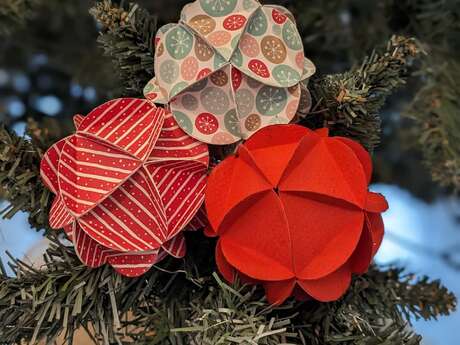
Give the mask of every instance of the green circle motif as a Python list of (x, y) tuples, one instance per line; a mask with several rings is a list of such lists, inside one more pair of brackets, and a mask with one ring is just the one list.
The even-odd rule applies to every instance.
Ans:
[(241, 38), (241, 34), (238, 34), (232, 39), (231, 44), (231, 48), (234, 50), (238, 45)]
[(300, 50), (304, 47), (303, 46), (302, 40), (296, 26), (289, 20), (284, 24), (283, 29), (283, 39), (288, 47), (291, 49), (296, 50)]
[(179, 75), (179, 66), (177, 62), (173, 60), (167, 60), (160, 64), (160, 76), (163, 81), (169, 84), (175, 82), (177, 79)]
[(251, 20), (248, 27), (248, 33), (254, 36), (260, 36), (266, 33), (268, 27), (268, 23), (267, 18), (262, 9), (259, 9), (255, 14)]
[(253, 0), (244, 0), (243, 5), (244, 10), (247, 11), (256, 8), (258, 4)]
[(173, 97), (177, 95), (187, 88), (188, 86), (189, 85), (185, 82), (179, 82), (171, 89), (170, 93), (170, 97)]
[(231, 59), (232, 64), (238, 67), (241, 67), (243, 64), (243, 56), (240, 49), (238, 48), (237, 48), (234, 53)]
[(187, 30), (180, 26), (178, 26), (170, 31), (166, 36), (165, 44), (168, 52), (174, 59), (180, 60), (184, 58), (189, 54), (192, 49), (193, 45), (193, 36)]
[(181, 128), (183, 130), (188, 134), (192, 134), (193, 130), (193, 124), (192, 122), (187, 115), (179, 111), (173, 111), (173, 114), (178, 124)]
[(209, 15), (215, 17), (220, 17), (225, 16), (231, 13), (235, 8), (237, 4), (238, 0), (200, 0), (200, 4), (203, 10)]
[(287, 92), (285, 89), (268, 86), (263, 86), (259, 91), (256, 97), (256, 106), (259, 113), (266, 116), (273, 116), (277, 115), (283, 111), (286, 106), (288, 97)]
[(215, 54), (214, 61), (214, 69), (217, 70), (224, 66), (227, 62), (220, 54)]
[(225, 128), (233, 135), (237, 137), (241, 137), (241, 132), (240, 123), (235, 109), (230, 109), (225, 115), (224, 120)]
[(281, 86), (288, 87), (292, 86), (299, 82), (301, 77), (299, 73), (291, 67), (287, 65), (279, 65), (273, 69), (273, 76), (274, 78)]

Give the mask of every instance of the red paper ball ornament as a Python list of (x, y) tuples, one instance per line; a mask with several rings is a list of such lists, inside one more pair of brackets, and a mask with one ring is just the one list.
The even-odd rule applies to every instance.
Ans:
[(268, 299), (272, 304), (279, 304), (292, 295), (300, 299), (311, 297), (320, 301), (331, 301), (340, 298), (349, 287), (352, 273), (361, 274), (366, 272), (382, 240), (384, 229), (380, 213), (386, 210), (388, 206), (384, 197), (368, 191), (372, 170), (372, 163), (369, 155), (361, 145), (349, 139), (340, 137), (328, 137), (327, 129), (313, 131), (297, 125), (276, 125), (262, 129), (239, 147), (236, 154), (227, 158), (214, 169), (208, 180), (205, 203), (210, 225), (207, 235), (220, 237), (215, 253), (219, 270), (227, 280), (232, 281), (237, 273), (245, 283), (261, 283), (266, 291)]
[(41, 164), (41, 176), (48, 188), (56, 195), (49, 216), (51, 228), (64, 228), (82, 262), (91, 267), (97, 267), (107, 263), (111, 265), (120, 273), (127, 276), (139, 276), (168, 254), (178, 257), (185, 255), (185, 243), (182, 232), (199, 210), (204, 200), (204, 194), (209, 156), (207, 145), (196, 141), (181, 130), (171, 114), (141, 99), (117, 99), (101, 105), (84, 117), (79, 115), (75, 117), (76, 133), (56, 143), (45, 154)]

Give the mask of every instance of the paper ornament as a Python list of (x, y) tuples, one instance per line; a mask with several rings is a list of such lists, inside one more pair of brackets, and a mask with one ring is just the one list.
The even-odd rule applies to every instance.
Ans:
[[(156, 103), (169, 104), (172, 112), (182, 129), (194, 138), (207, 143), (224, 145), (248, 138), (259, 129), (272, 124), (285, 124), (290, 122), (298, 111), (301, 94), (301, 84), (316, 72), (313, 63), (304, 56), (303, 44), (292, 14), (285, 8), (273, 5), (262, 6), (257, 0), (199, 0), (184, 6), (179, 24), (168, 24), (159, 30), (156, 37), (155, 66), (155, 78), (149, 82), (144, 91), (146, 98)], [(308, 88), (303, 93), (308, 101)]]
[(312, 131), (297, 125), (276, 125), (262, 129), (239, 147), (236, 154), (225, 159), (213, 171), (208, 179), (205, 203), (210, 226), (207, 230), (208, 236), (219, 236), (216, 252), (217, 265), (223, 276), (231, 282), (237, 273), (245, 283), (262, 283), (270, 303), (279, 304), (292, 295), (300, 299), (308, 297), (321, 301), (332, 301), (342, 296), (349, 286), (353, 273), (361, 274), (366, 272), (382, 240), (384, 228), (380, 213), (386, 210), (388, 206), (384, 197), (368, 191), (372, 168), (370, 156), (359, 144), (349, 139), (338, 137), (328, 137), (327, 130)]
[(57, 229), (63, 228), (74, 243), (76, 251), (82, 262), (91, 267), (97, 267), (107, 263), (111, 265), (120, 273), (127, 276), (137, 276), (146, 272), (150, 267), (168, 254), (181, 258), (185, 252), (185, 244), (182, 232), (203, 204), (209, 156), (207, 146), (190, 137), (179, 128), (172, 115), (144, 100), (127, 98), (110, 101), (97, 108), (84, 117), (79, 115), (75, 116), (76, 133), (56, 143), (44, 155), (41, 165), (41, 176), (48, 188), (56, 195), (49, 214), (50, 227)]

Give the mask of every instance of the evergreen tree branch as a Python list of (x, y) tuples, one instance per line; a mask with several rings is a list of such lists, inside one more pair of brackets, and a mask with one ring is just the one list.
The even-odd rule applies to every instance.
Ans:
[(427, 83), (420, 91), (407, 112), (410, 117), (416, 121), (413, 132), (419, 143), (423, 154), (425, 163), (431, 172), (433, 179), (443, 186), (451, 188), (456, 191), (460, 191), (460, 91), (458, 87), (458, 78), (460, 78), (460, 65), (454, 60), (447, 59), (442, 62), (432, 58), (425, 62), (431, 66), (426, 74)]
[(381, 122), (379, 113), (388, 97), (398, 88), (405, 84), (410, 66), (414, 59), (421, 51), (417, 42), (413, 39), (397, 36), (393, 36), (383, 52), (374, 51), (371, 55), (365, 58), (361, 65), (355, 67), (345, 73), (322, 76), (313, 79), (310, 83), (309, 88), (313, 96), (315, 106), (304, 122), (307, 126), (315, 128), (325, 126), (329, 127), (333, 135), (349, 137), (358, 141), (371, 152), (380, 141), (380, 130)]
[(411, 275), (404, 275), (401, 269), (380, 270), (374, 267), (365, 275), (354, 279), (352, 286), (344, 298), (334, 303), (302, 302), (290, 302), (279, 308), (271, 308), (264, 299), (264, 291), (258, 288), (237, 285), (230, 287), (211, 273), (215, 268), (211, 255), (214, 243), (199, 233), (190, 233), (187, 240), (191, 247), (185, 260), (168, 259), (142, 277), (134, 279), (126, 278), (117, 274), (108, 266), (92, 269), (81, 264), (72, 247), (67, 247), (55, 237), (47, 252), (45, 266), (39, 269), (16, 260), (11, 264), (17, 275), (11, 279), (3, 273), (0, 278), (0, 338), (8, 342), (52, 340), (64, 331), (70, 344), (77, 329), (94, 329), (93, 337), (96, 344), (160, 344), (169, 345), (192, 344), (215, 344), (219, 339), (225, 344), (259, 339), (259, 344), (277, 344), (281, 341), (296, 344), (330, 345), (335, 344), (357, 345), (372, 344), (419, 344), (419, 337), (404, 329), (411, 316), (429, 319), (448, 314), (455, 309), (455, 297), (437, 281), (432, 282), (425, 278), (417, 280)]
[(103, 0), (95, 5), (90, 12), (102, 27), (98, 42), (104, 50), (105, 55), (111, 58), (115, 68), (125, 89), (121, 92), (123, 96), (141, 96), (145, 85), (153, 77), (154, 65), (153, 53), (154, 49), (154, 39), (157, 29), (157, 17), (151, 14), (146, 10), (133, 3), (130, 3), (123, 7), (116, 5), (110, 0)]
[(29, 122), (29, 136), (33, 139), (29, 140), (16, 134), (3, 126), (0, 127), (0, 175), (1, 197), (10, 204), (0, 212), (6, 218), (12, 218), (18, 211), (23, 211), (29, 213), (29, 222), (33, 228), (42, 229), (48, 227), (48, 211), (52, 201), (52, 197), (50, 192), (43, 184), (40, 177), (40, 163), (44, 152), (55, 138), (50, 138), (48, 131), (39, 129), (34, 122)]

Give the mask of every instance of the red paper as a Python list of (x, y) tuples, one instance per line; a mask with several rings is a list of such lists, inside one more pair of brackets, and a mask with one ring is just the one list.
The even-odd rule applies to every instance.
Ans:
[[(132, 276), (141, 275), (167, 254), (181, 258), (185, 253), (185, 242), (181, 232), (191, 222), (203, 203), (208, 163), (208, 146), (186, 135), (178, 126), (172, 115), (144, 100), (136, 99), (118, 99), (107, 103), (97, 108), (85, 117), (78, 115), (74, 118), (77, 132), (53, 145), (44, 156), (41, 166), (41, 174), (44, 182), (56, 196), (50, 212), (50, 225), (54, 228), (64, 228), (75, 244), (76, 251), (84, 263), (93, 268), (109, 262), (121, 274)], [(196, 218), (190, 228), (198, 228), (203, 221)]]
[(301, 299), (310, 297), (322, 301), (331, 301), (340, 298), (348, 288), (353, 273), (360, 274), (366, 272), (381, 242), (383, 235), (383, 224), (380, 213), (389, 208), (383, 196), (367, 191), (373, 169), (370, 156), (359, 144), (349, 139), (337, 137), (328, 137), (328, 131), (323, 129), (315, 132), (297, 125), (274, 125), (261, 130), (239, 147), (236, 154), (226, 159), (214, 169), (208, 180), (205, 203), (210, 225), (206, 230), (206, 235), (219, 237), (216, 253), (217, 266), (224, 277), (231, 282), (238, 273), (246, 282), (259, 283), (265, 287), (269, 301), (274, 304), (280, 304), (291, 295)]

